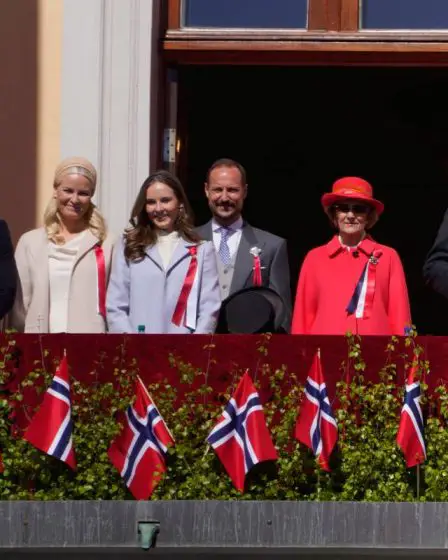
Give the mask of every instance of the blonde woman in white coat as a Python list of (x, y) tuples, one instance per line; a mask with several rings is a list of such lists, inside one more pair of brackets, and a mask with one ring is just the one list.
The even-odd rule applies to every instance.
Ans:
[(91, 200), (96, 190), (97, 174), (93, 165), (85, 158), (76, 157), (63, 160), (56, 169), (53, 187), (53, 194), (44, 216), (44, 227), (27, 232), (19, 239), (15, 255), (20, 280), (15, 304), (11, 314), (10, 326), (20, 332), (33, 333), (106, 333), (105, 298), (111, 262), (113, 241), (107, 233), (105, 221)]

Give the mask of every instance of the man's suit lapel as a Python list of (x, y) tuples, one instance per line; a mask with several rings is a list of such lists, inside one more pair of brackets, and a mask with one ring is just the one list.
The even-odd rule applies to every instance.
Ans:
[(235, 263), (235, 267), (231, 287), (230, 293), (233, 293), (245, 287), (247, 280), (253, 273), (253, 256), (250, 252), (250, 248), (257, 246), (262, 249), (264, 244), (259, 241), (256, 237), (253, 228), (245, 222), (243, 225), (241, 238), (238, 249)]

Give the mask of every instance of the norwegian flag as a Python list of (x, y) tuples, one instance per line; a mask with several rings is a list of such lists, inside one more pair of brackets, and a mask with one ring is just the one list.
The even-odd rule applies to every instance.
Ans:
[(109, 458), (120, 473), (126, 484), (136, 499), (141, 500), (148, 499), (160, 480), (162, 473), (166, 471), (165, 460), (168, 446), (174, 444), (174, 440), (164, 421), (139, 376), (136, 383), (136, 398), (134, 404), (129, 406), (124, 414), (122, 431), (112, 443), (108, 451)]
[(320, 357), (320, 352), (318, 351), (315, 356), (310, 370), (307, 379), (305, 387), (305, 397), (300, 409), (300, 413), (296, 421), (295, 436), (298, 440), (313, 450), (314, 454), (317, 458), (320, 465), (323, 470), (330, 471), (329, 462), (330, 456), (338, 438), (337, 426), (328, 397), (326, 386), (323, 375)]
[(208, 436), (207, 441), (213, 448), (223, 464), (235, 487), (240, 491), (244, 490), (245, 477), (252, 467), (260, 462), (277, 459), (277, 454), (268, 430), (259, 396), (247, 370), (242, 377), (232, 397), (226, 406), (217, 424)]
[(48, 454), (55, 457), (68, 464), (72, 469), (76, 469), (76, 461), (74, 452), (72, 436), (73, 428), (71, 417), (71, 400), (67, 359), (65, 354), (44, 397), (43, 402), (31, 421), (25, 433), (24, 438), (35, 447)]
[(405, 388), (404, 402), (401, 414), (400, 422), (396, 440), (398, 445), (402, 450), (406, 460), (407, 467), (412, 467), (418, 464), (423, 463), (426, 457), (426, 451), (424, 439), (424, 430), (422, 410), (420, 406), (421, 392), (420, 383), (416, 378), (417, 371), (414, 364), (410, 369)]

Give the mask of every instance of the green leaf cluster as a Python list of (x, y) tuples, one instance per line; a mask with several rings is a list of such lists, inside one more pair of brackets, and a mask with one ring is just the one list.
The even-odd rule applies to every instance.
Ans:
[[(332, 456), (330, 473), (321, 471), (310, 451), (294, 439), (294, 426), (303, 398), (303, 387), (293, 369), (285, 365), (276, 370), (269, 363), (269, 335), (262, 335), (258, 349), (259, 363), (253, 378), (263, 396), (265, 417), (279, 456), (277, 462), (258, 465), (249, 473), (244, 494), (237, 491), (206, 439), (244, 371), (238, 364), (229, 372), (225, 390), (218, 395), (211, 387), (208, 371), (198, 369), (175, 354), (167, 356), (168, 364), (176, 374), (177, 382), (162, 381), (147, 386), (175, 440), (175, 445), (168, 450), (167, 469), (151, 498), (157, 500), (177, 499), (216, 500), (326, 500), (383, 501), (448, 500), (448, 388), (442, 385), (423, 403), (426, 419), (427, 462), (418, 471), (407, 469), (401, 452), (396, 443), (406, 370), (413, 365), (418, 370), (424, 390), (429, 366), (416, 342), (416, 332), (410, 332), (403, 349), (395, 338), (385, 348), (385, 360), (375, 382), (365, 380), (366, 366), (362, 356), (362, 343), (359, 337), (347, 335), (348, 349), (332, 404), (339, 430), (338, 446)], [(107, 450), (121, 428), (116, 415), (132, 402), (135, 379), (139, 372), (135, 360), (128, 356), (125, 344), (117, 349), (112, 376), (104, 374), (104, 356), (99, 356), (88, 384), (71, 379), (74, 440), (78, 469), (73, 471), (61, 462), (38, 451), (25, 441), (16, 421), (20, 415), (32, 418), (43, 392), (50, 384), (56, 365), (43, 350), (42, 358), (21, 382), (11, 391), (14, 364), (15, 342), (10, 334), (0, 352), (0, 423), (0, 449), (4, 469), (0, 477), (0, 499), (21, 500), (74, 500), (79, 499), (112, 500), (133, 499), (108, 457)], [(213, 344), (203, 348), (210, 355), (208, 370), (213, 363)]]

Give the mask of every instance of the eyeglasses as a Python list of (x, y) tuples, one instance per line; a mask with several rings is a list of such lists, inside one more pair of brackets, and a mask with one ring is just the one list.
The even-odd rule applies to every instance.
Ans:
[(351, 212), (355, 214), (365, 214), (369, 213), (370, 210), (369, 206), (357, 203), (354, 204), (346, 203), (335, 204), (334, 208), (338, 211), (345, 213), (347, 213)]

